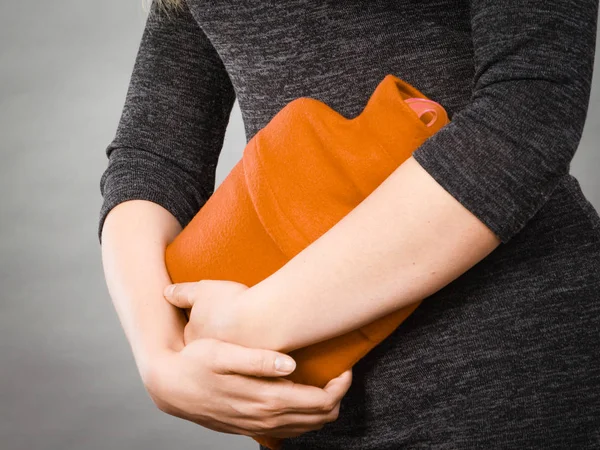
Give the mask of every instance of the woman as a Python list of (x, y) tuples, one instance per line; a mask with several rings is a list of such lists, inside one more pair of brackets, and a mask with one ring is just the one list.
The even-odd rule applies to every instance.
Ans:
[[(104, 199), (99, 226), (107, 284), (147, 389), (161, 410), (218, 431), (255, 436), (287, 437), (282, 449), (517, 448), (599, 448), (600, 436), (600, 218), (568, 171), (585, 123), (593, 70), (598, 0), (487, 0), (368, 2), (212, 2), (168, 0), (165, 12), (157, 0), (152, 3), (116, 136), (107, 149), (109, 164), (100, 182)], [(321, 100), (346, 117), (358, 115), (378, 82), (389, 72), (408, 82), (445, 107), (453, 121), (426, 142), (351, 213), (272, 276), (250, 289), (223, 280), (164, 288), (170, 284), (164, 265), (164, 249), (213, 193), (215, 169), (233, 102), (238, 97), (248, 141), (290, 100), (305, 95)], [(278, 377), (294, 369), (275, 370), (274, 361), (282, 348), (298, 347), (336, 335), (425, 298), (408, 320), (350, 370), (322, 389), (293, 385)], [(189, 326), (179, 308), (195, 305)]]

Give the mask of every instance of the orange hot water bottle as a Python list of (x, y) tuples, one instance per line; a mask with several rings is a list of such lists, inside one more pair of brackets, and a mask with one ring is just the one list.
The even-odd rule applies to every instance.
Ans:
[[(346, 119), (321, 101), (308, 97), (297, 98), (287, 104), (247, 144), (239, 161), (191, 221), (166, 249), (166, 265), (173, 283), (211, 279), (230, 280), (253, 286), (273, 273), (338, 222), (364, 199), (411, 155), (413, 151), (449, 121), (445, 110), (408, 83), (388, 73), (380, 82), (370, 97), (363, 111), (353, 119)], [(290, 352), (297, 364), (295, 371), (286, 378), (299, 383), (322, 387), (353, 365), (396, 329), (418, 307), (417, 302), (349, 333)], [(281, 439), (266, 437), (255, 440), (272, 449), (280, 449)]]

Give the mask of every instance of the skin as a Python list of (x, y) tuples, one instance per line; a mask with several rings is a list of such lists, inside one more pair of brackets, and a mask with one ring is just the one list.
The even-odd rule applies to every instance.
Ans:
[(286, 352), (348, 332), (405, 306), (423, 299), (437, 291), (465, 272), (493, 251), (502, 242), (493, 232), (450, 194), (411, 157), (400, 166), (362, 202), (339, 222), (272, 275), (251, 287), (225, 280), (206, 280), (169, 286), (165, 291), (165, 298), (179, 308), (191, 308), (190, 320), (184, 331), (185, 343), (204, 337), (214, 337), (231, 343)]
[[(500, 244), (498, 237), (436, 182), (413, 158), (409, 158), (349, 214), (275, 273), (251, 288), (226, 280), (205, 280), (195, 283), (185, 283), (166, 289), (170, 282), (164, 263), (164, 249), (181, 230), (175, 218), (159, 205), (141, 200), (125, 202), (112, 209), (103, 228), (103, 260), (108, 287), (146, 388), (160, 410), (217, 431), (253, 436), (292, 437), (321, 427), (337, 418), (341, 401), (351, 383), (351, 372), (347, 371), (323, 389), (295, 384), (277, 377), (288, 374), (274, 371), (275, 356), (285, 357), (285, 352), (350, 331), (404, 306), (429, 296), (472, 267)], [(189, 323), (180, 308), (192, 308)]]
[[(102, 258), (107, 285), (120, 321), (130, 344), (144, 385), (155, 404), (162, 411), (220, 432), (252, 436), (292, 437), (321, 428), (338, 417), (340, 403), (351, 383), (352, 375), (350, 370), (334, 379), (322, 389), (298, 384), (279, 378), (290, 373), (296, 367), (293, 359), (286, 355), (269, 349), (252, 348), (211, 338), (200, 338), (184, 346), (184, 329), (187, 320), (182, 311), (164, 300), (163, 291), (170, 282), (164, 261), (164, 251), (169, 242), (181, 231), (181, 227), (173, 215), (157, 204), (143, 200), (132, 200), (116, 205), (107, 216), (102, 233)], [(278, 358), (290, 361), (291, 367), (279, 371), (275, 363)]]

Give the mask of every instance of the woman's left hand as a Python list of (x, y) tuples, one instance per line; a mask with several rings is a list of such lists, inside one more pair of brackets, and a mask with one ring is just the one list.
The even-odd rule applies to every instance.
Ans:
[(235, 312), (243, 294), (249, 287), (241, 283), (225, 280), (201, 280), (197, 282), (185, 282), (167, 286), (164, 293), (165, 299), (174, 305), (187, 311), (189, 317), (189, 321), (184, 330), (184, 341), (185, 345), (194, 340), (202, 338), (212, 338), (234, 343), (232, 339), (236, 326)]

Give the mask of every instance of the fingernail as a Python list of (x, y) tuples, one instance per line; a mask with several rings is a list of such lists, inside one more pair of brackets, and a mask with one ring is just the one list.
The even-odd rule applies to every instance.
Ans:
[(275, 369), (280, 372), (292, 372), (295, 368), (296, 365), (294, 360), (290, 358), (277, 357), (275, 360)]
[(175, 285), (173, 284), (169, 285), (164, 289), (164, 296), (166, 297), (170, 297), (172, 294), (175, 288)]

